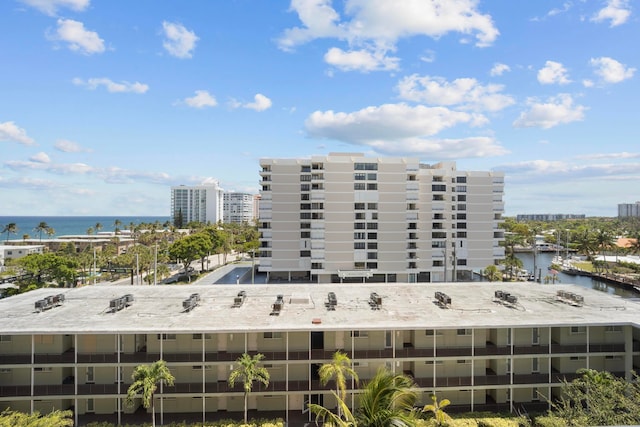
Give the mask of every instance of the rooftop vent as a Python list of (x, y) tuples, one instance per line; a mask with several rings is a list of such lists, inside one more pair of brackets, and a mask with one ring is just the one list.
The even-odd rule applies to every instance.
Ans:
[(244, 302), (246, 298), (246, 293), (244, 290), (239, 292), (238, 293), (236, 297), (234, 297), (234, 302), (232, 306), (232, 308), (237, 308), (243, 305)]
[(334, 311), (336, 306), (337, 306), (337, 300), (336, 296), (334, 292), (329, 292), (328, 294), (327, 301), (325, 304), (326, 308), (330, 311)]
[(518, 302), (518, 298), (514, 295), (513, 295), (508, 292), (500, 290), (496, 290), (494, 294), (494, 299), (506, 303), (513, 305), (517, 304)]
[(369, 303), (370, 307), (374, 310), (378, 310), (382, 304), (382, 297), (380, 296), (375, 292), (371, 292), (370, 295)]
[(452, 302), (451, 303), (451, 298), (446, 294), (442, 292), (436, 290), (435, 294), (435, 298), (437, 302), (440, 306), (445, 308), (450, 306)]
[(65, 300), (64, 294), (58, 294), (56, 295), (51, 295), (44, 298), (35, 302), (35, 309), (38, 313), (52, 308), (61, 305)]
[(556, 300), (575, 306), (579, 306), (579, 307), (583, 306), (584, 302), (583, 296), (570, 292), (562, 290), (558, 290), (556, 296)]
[(284, 296), (280, 294), (279, 296), (278, 294), (275, 302), (272, 306), (272, 310), (271, 315), (279, 315), (284, 306)]
[(188, 312), (190, 311), (198, 305), (200, 301), (200, 295), (197, 293), (192, 293), (189, 298), (185, 299), (182, 304), (184, 311)]
[(119, 311), (131, 305), (134, 300), (133, 294), (126, 294), (121, 297), (110, 300), (110, 311), (113, 312)]

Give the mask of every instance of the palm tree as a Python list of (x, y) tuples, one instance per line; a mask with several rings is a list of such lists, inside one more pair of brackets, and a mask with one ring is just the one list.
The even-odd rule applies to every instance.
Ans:
[(16, 223), (10, 223), (3, 227), (2, 233), (6, 233), (7, 237), (6, 238), (6, 242), (8, 242), (9, 238), (9, 234), (16, 234), (18, 230)]
[(447, 424), (451, 417), (444, 412), (444, 408), (452, 403), (447, 399), (443, 399), (439, 401), (438, 400), (436, 395), (431, 395), (432, 404), (428, 404), (423, 407), (423, 412), (429, 412), (433, 413), (437, 426), (442, 426)]
[(100, 232), (100, 230), (104, 229), (103, 228), (103, 225), (99, 222), (97, 222), (94, 227), (96, 234)]
[(89, 236), (94, 234), (94, 229), (93, 227), (89, 227), (86, 231), (86, 234), (89, 235)]
[(54, 228), (50, 227), (47, 227), (47, 229), (45, 231), (48, 237), (52, 237), (56, 233)]
[(42, 238), (42, 233), (46, 231), (49, 227), (50, 228), (47, 223), (43, 221), (44, 222), (40, 222), (33, 230), (39, 234), (39, 239), (41, 242)]
[(120, 231), (120, 227), (122, 226), (122, 224), (121, 220), (117, 219), (114, 222), (114, 234), (118, 235)]
[(486, 267), (484, 271), (484, 275), (486, 279), (492, 282), (497, 281), (501, 281), (502, 279), (503, 274), (498, 268), (496, 265), (490, 265)]
[(163, 383), (173, 387), (175, 379), (166, 365), (165, 360), (159, 360), (150, 365), (140, 365), (136, 367), (132, 375), (133, 382), (127, 392), (126, 403), (131, 406), (137, 394), (142, 394), (143, 406), (148, 409), (151, 405), (152, 411), (152, 426), (155, 426), (155, 413), (154, 396), (158, 383)]
[(230, 373), (228, 380), (229, 386), (234, 388), (236, 381), (242, 381), (244, 390), (244, 422), (247, 423), (247, 415), (248, 395), (252, 389), (254, 381), (258, 381), (268, 387), (270, 378), (270, 375), (267, 369), (258, 365), (265, 357), (263, 354), (259, 353), (253, 356), (245, 353), (236, 360), (236, 366)]
[(418, 393), (414, 382), (411, 377), (401, 374), (396, 374), (384, 367), (379, 369), (374, 378), (367, 383), (359, 397), (359, 407), (355, 415), (359, 427), (384, 427), (388, 426), (401, 427), (410, 427), (415, 425), (419, 417), (414, 408)]
[[(321, 366), (318, 372), (321, 384), (324, 386), (331, 380), (335, 380), (336, 388), (336, 393), (344, 403), (346, 399), (346, 387), (347, 389), (346, 379), (347, 375), (353, 378), (357, 383), (358, 379), (357, 373), (351, 366), (351, 361), (347, 354), (338, 350), (333, 355), (332, 361)], [(338, 415), (341, 416), (341, 409), (339, 404), (338, 407)]]
[(332, 391), (333, 394), (338, 403), (338, 410), (342, 415), (335, 414), (328, 409), (318, 404), (309, 403), (308, 406), (309, 410), (316, 415), (316, 424), (318, 424), (318, 420), (322, 420), (324, 425), (334, 427), (357, 427), (357, 422), (354, 416), (349, 409), (345, 402), (341, 399), (339, 395)]
[(23, 237), (23, 242), (27, 242), (25, 241), (30, 238), (30, 235), (28, 234), (23, 234), (22, 239)]

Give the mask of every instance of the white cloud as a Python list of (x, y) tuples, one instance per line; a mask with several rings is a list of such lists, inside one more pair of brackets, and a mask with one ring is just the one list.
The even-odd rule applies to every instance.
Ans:
[(541, 103), (534, 98), (530, 98), (527, 103), (530, 108), (526, 111), (521, 113), (519, 117), (512, 123), (516, 127), (539, 127), (544, 129), (548, 129), (558, 125), (583, 120), (586, 107), (579, 105), (574, 105), (571, 95), (567, 94), (559, 94), (558, 96), (549, 98), (547, 102)]
[(74, 78), (72, 81), (75, 85), (84, 86), (89, 89), (94, 90), (101, 86), (104, 86), (108, 92), (115, 93), (135, 93), (142, 94), (147, 92), (150, 86), (138, 82), (132, 83), (125, 81), (119, 82), (115, 82), (107, 78), (91, 78), (85, 81), (79, 78)]
[(586, 160), (595, 159), (627, 159), (640, 158), (640, 153), (618, 152), (620, 153), (607, 153), (589, 154), (574, 156), (578, 159), (583, 159), (581, 160), (588, 159)]
[(588, 79), (583, 79), (582, 83), (584, 87), (589, 88), (594, 86), (594, 82), (592, 80)]
[(31, 145), (36, 144), (34, 140), (28, 136), (25, 130), (16, 126), (13, 121), (6, 122), (0, 123), (0, 141), (13, 141), (18, 142), (25, 145)]
[(504, 87), (498, 84), (480, 85), (476, 79), (470, 78), (459, 78), (450, 82), (441, 77), (421, 76), (415, 74), (404, 78), (398, 83), (397, 88), (402, 99), (418, 102), (423, 102), (433, 105), (457, 105), (461, 108), (479, 111), (498, 111), (515, 103), (514, 99), (510, 96), (500, 93)]
[(354, 70), (366, 72), (380, 70), (394, 70), (398, 69), (399, 58), (386, 56), (386, 52), (382, 51), (374, 52), (366, 49), (345, 51), (337, 47), (333, 47), (327, 51), (324, 57), (326, 63), (330, 64), (343, 71), (354, 71)]
[(478, 157), (505, 154), (506, 150), (490, 137), (473, 137), (458, 139), (432, 138), (439, 132), (460, 124), (474, 125), (485, 122), (481, 115), (455, 111), (442, 107), (409, 106), (405, 104), (386, 104), (379, 106), (374, 106), (350, 113), (327, 111), (317, 111), (311, 114), (305, 122), (305, 127), (310, 137), (333, 139), (356, 145), (366, 146), (377, 151), (393, 155), (410, 154), (418, 154), (432, 158)]
[(436, 57), (436, 53), (432, 50), (429, 49), (424, 51), (423, 55), (420, 56), (420, 60), (427, 63), (432, 63), (435, 61)]
[(325, 60), (330, 61), (341, 69), (349, 71), (392, 70), (397, 68), (397, 58), (388, 58), (386, 53), (395, 51), (398, 40), (415, 36), (426, 36), (437, 39), (451, 32), (457, 32), (463, 35), (463, 43), (470, 36), (476, 36), (476, 46), (483, 47), (491, 45), (500, 33), (493, 23), (490, 15), (480, 13), (477, 9), (477, 0), (443, 0), (421, 1), (367, 0), (347, 0), (344, 4), (344, 20), (334, 8), (331, 0), (292, 0), (290, 9), (298, 14), (302, 26), (286, 29), (277, 41), (279, 48), (289, 51), (302, 44), (321, 38), (331, 38), (346, 42), (350, 48), (346, 51), (335, 47), (329, 50), (325, 56)]
[(185, 104), (190, 107), (201, 109), (207, 107), (215, 107), (217, 104), (215, 97), (205, 90), (196, 90), (194, 96), (186, 98), (182, 101)]
[(40, 170), (60, 175), (75, 174), (85, 174), (95, 171), (92, 167), (83, 163), (61, 164), (52, 163), (48, 162), (44, 163), (39, 161), (25, 161), (13, 160), (5, 162), (5, 165), (11, 169), (16, 170)]
[(40, 152), (30, 157), (30, 160), (37, 163), (49, 163), (51, 162), (50, 158), (47, 154), (43, 152)]
[(623, 81), (632, 77), (636, 69), (634, 68), (627, 67), (623, 64), (609, 57), (601, 57), (597, 58), (592, 58), (589, 64), (596, 68), (595, 72), (605, 83), (618, 83)]
[(86, 30), (83, 23), (70, 19), (57, 19), (58, 26), (55, 34), (49, 37), (50, 39), (62, 41), (67, 43), (70, 50), (79, 52), (87, 55), (104, 52), (105, 48), (103, 39), (100, 38), (97, 32)]
[(571, 82), (567, 75), (567, 71), (561, 63), (553, 61), (546, 61), (545, 66), (538, 71), (537, 77), (538, 81), (542, 84), (558, 84), (562, 85), (567, 84)]
[(90, 0), (21, 0), (23, 3), (33, 7), (48, 15), (55, 16), (59, 8), (67, 8), (77, 12), (83, 11), (90, 5)]
[(254, 96), (254, 102), (245, 104), (243, 108), (252, 109), (258, 111), (263, 111), (269, 109), (272, 105), (272, 101), (267, 97), (259, 93)]
[(165, 39), (163, 42), (163, 46), (170, 55), (180, 58), (191, 58), (196, 43), (199, 39), (194, 32), (187, 29), (181, 24), (168, 22), (165, 21), (162, 23), (164, 32)]
[(501, 76), (504, 72), (508, 72), (512, 70), (511, 69), (508, 65), (501, 63), (495, 63), (491, 70), (490, 71), (490, 75), (493, 76)]
[(72, 141), (62, 139), (55, 142), (54, 148), (60, 151), (69, 153), (82, 152), (89, 152), (92, 150), (87, 149)]
[(590, 20), (594, 22), (602, 22), (608, 20), (610, 21), (610, 27), (614, 27), (625, 23), (631, 15), (631, 9), (627, 0), (608, 0), (606, 6), (598, 11)]

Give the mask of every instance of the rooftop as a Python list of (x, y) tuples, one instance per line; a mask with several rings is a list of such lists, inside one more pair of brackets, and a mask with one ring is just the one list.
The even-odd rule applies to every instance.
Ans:
[[(0, 334), (61, 333), (156, 333), (160, 331), (175, 333), (212, 332), (343, 330), (528, 327), (587, 325), (637, 324), (640, 317), (640, 302), (573, 285), (543, 285), (528, 283), (474, 283), (382, 284), (299, 284), (231, 285), (89, 286), (71, 289), (45, 288), (0, 300)], [(61, 293), (65, 296), (61, 305), (39, 312), (34, 309), (36, 301)], [(575, 293), (584, 298), (581, 306), (561, 301), (556, 297), (559, 290)], [(126, 307), (111, 311), (110, 302), (129, 294), (134, 298)], [(497, 290), (507, 291), (518, 299), (516, 303), (495, 298)], [(200, 294), (197, 305), (187, 310), (183, 304), (194, 293)], [(437, 291), (450, 297), (450, 305), (440, 305), (435, 297)], [(335, 292), (335, 310), (327, 309), (328, 293)], [(241, 290), (246, 291), (246, 297), (239, 306), (233, 302)], [(284, 298), (280, 311), (273, 307), (280, 294)], [(372, 292), (378, 294), (380, 305), (372, 303)]]

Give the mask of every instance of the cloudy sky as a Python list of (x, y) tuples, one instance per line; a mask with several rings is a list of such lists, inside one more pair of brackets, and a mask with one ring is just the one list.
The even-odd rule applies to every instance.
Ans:
[(582, 213), (592, 216), (617, 216), (617, 204), (640, 201), (639, 85), (639, 4), (624, 0), (509, 1), (499, 0), (242, 0), (224, 1), (112, 0), (2, 0), (0, 10), (0, 215), (169, 215), (170, 186), (217, 180), (226, 191), (258, 192), (260, 157), (306, 157), (344, 151), (380, 156), (414, 156), (427, 163), (456, 160), (459, 170), (504, 170), (506, 213)]

